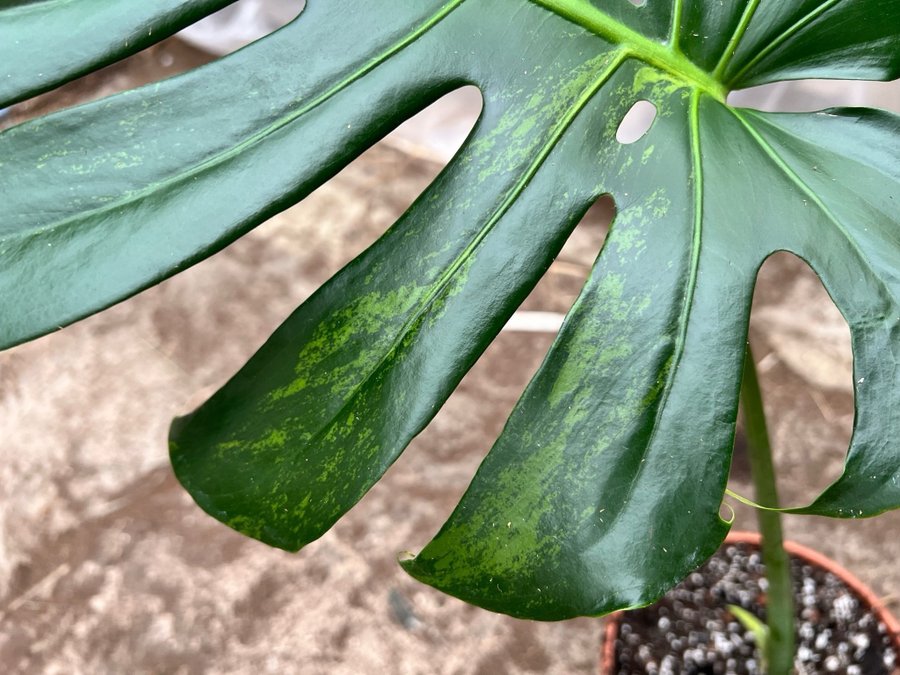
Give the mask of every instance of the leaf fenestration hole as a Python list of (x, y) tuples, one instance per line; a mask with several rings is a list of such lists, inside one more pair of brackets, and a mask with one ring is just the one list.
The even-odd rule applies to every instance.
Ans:
[(307, 3), (303, 0), (289, 3), (277, 2), (262, 3), (251, 0), (239, 0), (237, 2), (212, 14), (180, 32), (179, 37), (195, 47), (215, 56), (224, 56), (281, 28), (301, 14)]
[(457, 152), (474, 127), (483, 107), (481, 92), (474, 86), (465, 86), (448, 93), (425, 109), (402, 124), (387, 137), (387, 141), (412, 155), (446, 164)]
[(732, 91), (728, 96), (727, 101), (729, 105), (752, 108), (769, 112), (812, 112), (834, 107), (873, 107), (897, 110), (900, 103), (896, 82), (851, 81), (837, 80), (806, 79), (773, 83)]
[[(351, 216), (354, 212), (367, 214), (356, 225), (351, 237), (338, 238), (333, 257), (316, 255), (317, 283), (323, 283), (382, 236), (386, 227), (395, 222), (445, 169), (475, 128), (483, 108), (483, 100), (478, 87), (466, 86), (448, 92), (400, 124), (341, 171), (328, 185), (341, 191), (337, 199), (353, 206), (342, 208), (320, 204), (317, 194), (328, 200), (327, 186), (291, 208), (299, 214), (321, 209)], [(317, 237), (314, 231), (300, 232), (300, 225), (294, 224), (288, 227), (295, 234), (311, 241)], [(309, 227), (321, 229), (322, 218), (312, 217)], [(291, 307), (298, 305), (301, 300), (295, 300)], [(392, 186), (391, 190), (385, 190), (384, 185)]]
[(646, 100), (638, 100), (629, 110), (623, 118), (616, 132), (616, 138), (618, 142), (625, 145), (634, 143), (647, 134), (656, 118), (658, 111), (654, 104)]
[[(616, 214), (616, 205), (612, 196), (607, 194), (600, 197), (588, 210), (571, 234), (550, 268), (548, 276), (557, 278), (554, 295), (558, 297), (562, 294), (570, 297), (573, 302), (586, 281), (604, 243), (611, 224)], [(558, 285), (563, 278), (569, 279), (570, 287), (563, 291)], [(571, 303), (567, 302), (561, 311), (567, 312)]]
[[(422, 519), (421, 532), (436, 532), (449, 516), (469, 485), (472, 477), (503, 428), (515, 404), (542, 363), (558, 332), (559, 322), (549, 321), (550, 315), (564, 316), (577, 299), (603, 246), (616, 211), (616, 205), (612, 195), (602, 195), (584, 214), (544, 276), (518, 308), (517, 314), (531, 314), (523, 320), (511, 324), (497, 336), (466, 375), (436, 417), (413, 443), (430, 452), (405, 451), (387, 473), (386, 478), (405, 472), (416, 478), (406, 480), (418, 492), (411, 497), (420, 502), (420, 492), (434, 503), (438, 494), (441, 506)], [(420, 550), (425, 542), (409, 542), (411, 550)], [(371, 492), (385, 488), (384, 478)]]
[[(853, 362), (849, 327), (817, 275), (805, 261), (790, 253), (780, 252), (769, 257), (759, 270), (754, 296), (750, 333), (768, 420), (769, 432), (778, 473), (782, 506), (796, 506), (808, 503), (840, 476), (853, 427), (854, 412)], [(743, 431), (739, 425), (731, 476), (735, 492), (754, 499)]]
[(642, 7), (646, 5), (648, 0), (628, 0), (629, 3), (637, 7)]
[(616, 206), (613, 197), (607, 194), (602, 196), (590, 207), (572, 232), (547, 272), (530, 296), (504, 327), (504, 332), (526, 332), (556, 335), (566, 314), (587, 281), (592, 268), (608, 234), (610, 226), (616, 214)]

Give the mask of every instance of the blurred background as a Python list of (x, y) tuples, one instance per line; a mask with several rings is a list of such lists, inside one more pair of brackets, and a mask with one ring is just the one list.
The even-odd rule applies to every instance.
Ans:
[[(508, 331), (502, 332), (434, 421), (367, 497), (324, 538), (293, 556), (238, 535), (204, 515), (177, 485), (168, 466), (166, 439), (169, 420), (202, 402), (236, 370), (299, 303), (389, 227), (450, 159), (479, 116), (480, 96), (474, 89), (461, 89), (410, 120), (298, 206), (276, 217), (218, 255), (124, 304), (40, 340), (0, 354), (0, 670), (10, 673), (238, 673), (498, 675), (520, 673), (596, 673), (603, 621), (586, 619), (548, 625), (519, 621), (468, 606), (413, 582), (394, 562), (399, 552), (421, 548), (448, 516), (550, 343), (600, 249), (615, 207), (604, 199), (588, 214)], [(761, 272), (752, 321), (786, 503), (803, 503), (838, 475), (853, 422), (852, 364), (847, 326), (806, 264), (785, 253), (769, 260)], [(289, 0), (243, 0), (177, 36), (112, 67), (5, 111), (0, 126), (176, 74), (224, 55), (274, 30), (297, 14), (298, 2)], [(900, 611), (900, 513), (848, 523), (797, 517), (785, 521), (789, 536), (837, 558)], [(732, 102), (770, 110), (812, 110), (835, 105), (871, 105), (900, 111), (899, 83), (817, 82), (786, 83), (733, 94)], [(751, 493), (739, 435), (731, 486), (742, 495)], [(754, 514), (738, 506), (736, 528), (755, 529)]]

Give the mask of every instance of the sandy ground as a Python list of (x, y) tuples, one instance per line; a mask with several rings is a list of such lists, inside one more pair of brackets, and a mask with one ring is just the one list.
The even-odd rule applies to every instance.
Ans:
[[(234, 673), (511, 675), (515, 673), (592, 673), (596, 668), (602, 621), (586, 619), (553, 624), (524, 622), (478, 610), (414, 582), (395, 565), (396, 554), (423, 546), (450, 512), (550, 342), (550, 335), (504, 333), (482, 358), (429, 428), (417, 439), (379, 485), (324, 538), (294, 556), (241, 537), (203, 514), (181, 490), (168, 468), (165, 440), (169, 420), (200, 402), (231, 375), (295, 306), (383, 231), (437, 173), (440, 164), (392, 144), (377, 146), (301, 205), (283, 213), (219, 255), (109, 311), (33, 343), (0, 354), (0, 667), (5, 673)], [(752, 332), (761, 363), (786, 502), (803, 503), (838, 473), (852, 423), (850, 352), (846, 327), (814, 275), (800, 261), (787, 255), (774, 257), (762, 270)], [(794, 517), (786, 522), (789, 536), (836, 557), (900, 610), (900, 512), (851, 523)], [(527, 308), (565, 312), (604, 237), (604, 208), (597, 208), (581, 225), (545, 280), (525, 304)], [(18, 109), (11, 120), (172, 71), (201, 57), (171, 42), (84, 83)], [(748, 495), (746, 462), (739, 453), (735, 460), (733, 489)], [(736, 526), (753, 529), (753, 514), (741, 507)]]

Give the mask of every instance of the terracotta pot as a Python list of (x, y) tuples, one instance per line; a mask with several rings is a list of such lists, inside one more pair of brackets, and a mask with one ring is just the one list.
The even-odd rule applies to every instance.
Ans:
[[(798, 543), (785, 540), (785, 548), (790, 556), (800, 559), (812, 565), (828, 570), (867, 603), (880, 622), (884, 623), (893, 638), (895, 651), (900, 655), (900, 621), (894, 617), (881, 600), (864, 584), (850, 572), (822, 554)], [(604, 642), (601, 652), (600, 675), (608, 675), (614, 674), (615, 656), (615, 643), (618, 636), (621, 612), (608, 616), (604, 632)], [(733, 531), (726, 536), (725, 544), (744, 543), (759, 546), (761, 541), (761, 535), (755, 532)], [(894, 671), (900, 675), (900, 668)]]

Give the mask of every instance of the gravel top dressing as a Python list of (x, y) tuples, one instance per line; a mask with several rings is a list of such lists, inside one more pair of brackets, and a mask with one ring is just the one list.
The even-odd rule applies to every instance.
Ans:
[[(677, 674), (754, 675), (763, 673), (754, 637), (727, 609), (728, 605), (740, 606), (765, 620), (766, 571), (757, 547), (746, 544), (728, 544), (655, 605), (623, 614), (616, 646), (616, 674), (673, 675)], [(797, 650), (796, 671), (798, 675), (833, 673), (840, 675), (894, 675), (898, 660), (887, 629), (853, 591), (831, 573), (797, 558), (791, 558), (791, 565), (797, 614)]]

